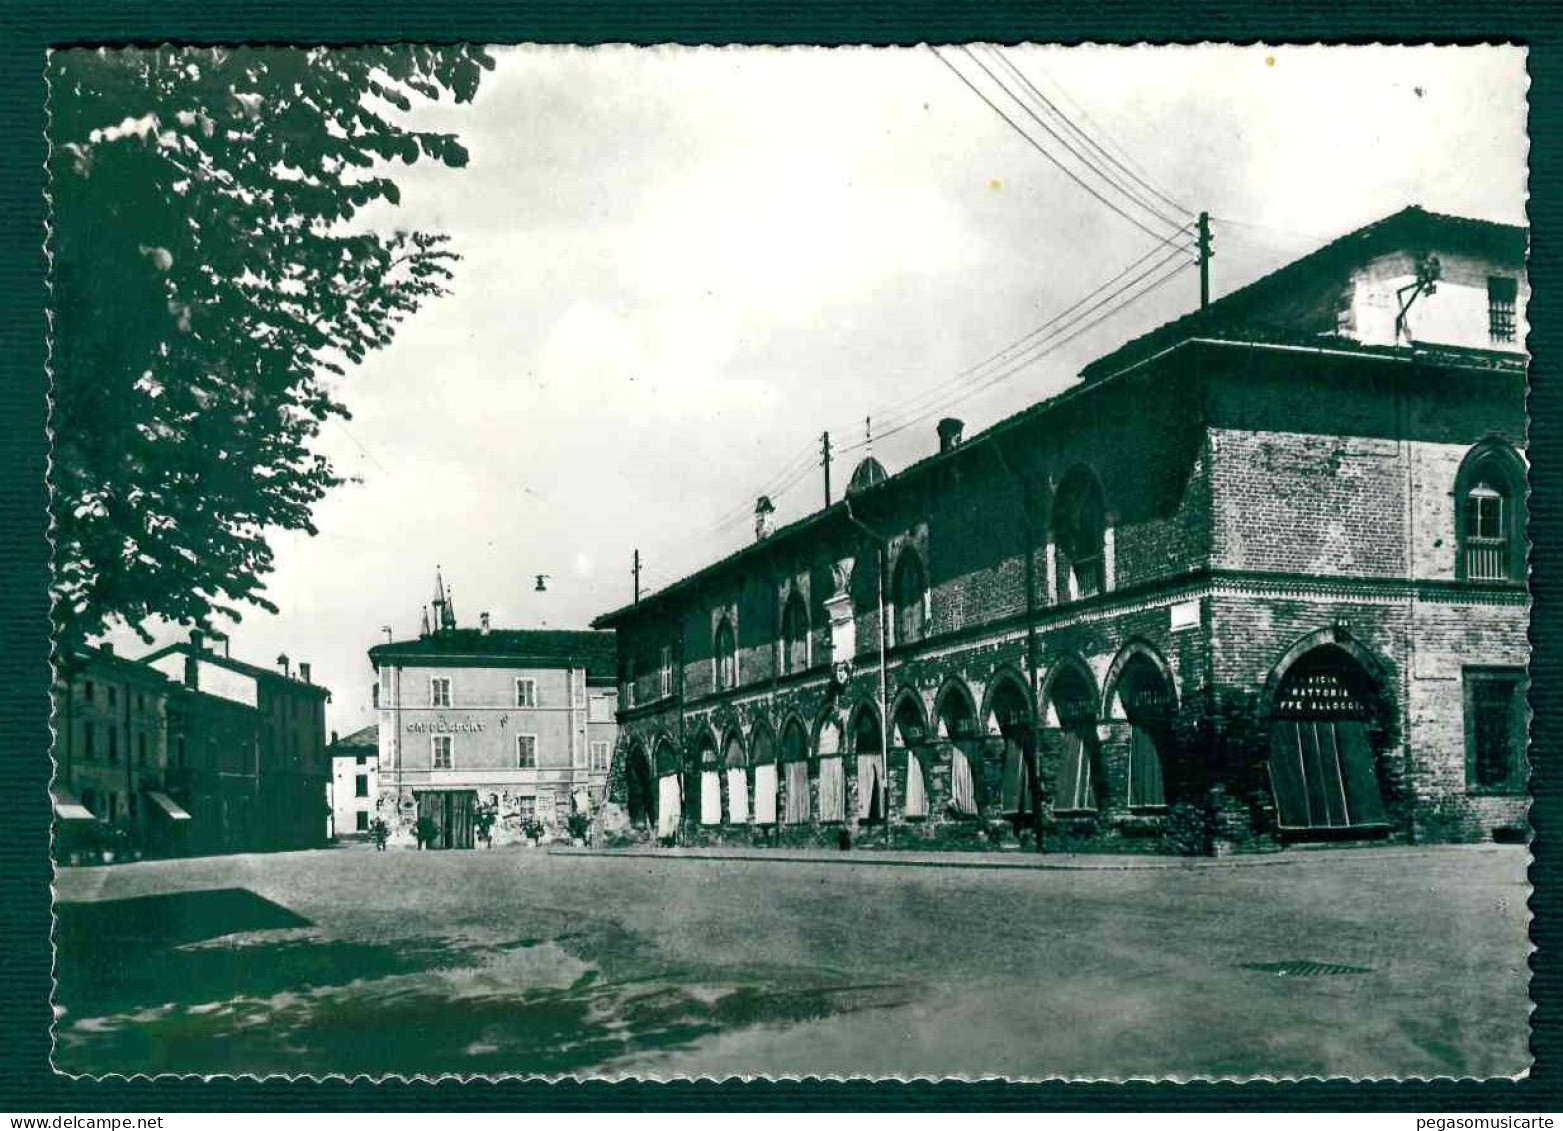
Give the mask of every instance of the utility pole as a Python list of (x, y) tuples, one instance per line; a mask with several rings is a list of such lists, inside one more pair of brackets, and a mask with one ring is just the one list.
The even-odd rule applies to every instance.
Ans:
[(633, 551), (632, 566), (632, 572), (634, 580), (634, 603), (638, 605), (640, 598), (640, 588), (641, 564), (639, 551), (638, 548)]
[(1198, 240), (1197, 244), (1200, 280), (1200, 308), (1203, 309), (1209, 305), (1209, 266), (1213, 253), (1208, 211), (1201, 211), (1198, 217)]
[(824, 475), (824, 498), (826, 509), (832, 504), (831, 489), (831, 448), (829, 432), (825, 430), (822, 434), (822, 455)]

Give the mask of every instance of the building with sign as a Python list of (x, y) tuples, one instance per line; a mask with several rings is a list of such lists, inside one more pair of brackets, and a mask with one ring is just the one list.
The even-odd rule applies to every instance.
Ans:
[(840, 500), (774, 532), (761, 499), (754, 543), (594, 623), (619, 633), (620, 736), (610, 796), (634, 836), (690, 841), (833, 843), (845, 832), (901, 844), (1218, 852), (1324, 839), (1467, 840), (1525, 835), (1528, 596), (1526, 565), (1526, 230), (1410, 209), (1357, 231), (1088, 365), (1074, 386), (967, 439), (956, 419), (941, 420), (933, 453), (895, 475), (866, 460)]
[(602, 800), (612, 748), (616, 741), (615, 637), (611, 632), (491, 629), (485, 613), (478, 628), (458, 628), (443, 582), (437, 581), (434, 613), (417, 639), (377, 645), (368, 652), (376, 673), (375, 701), (378, 712), (378, 813), (391, 826), (391, 843), (418, 844), (420, 822), (427, 848), (470, 848), (483, 842), (485, 830), (494, 844), (568, 835), (571, 814), (594, 815)]

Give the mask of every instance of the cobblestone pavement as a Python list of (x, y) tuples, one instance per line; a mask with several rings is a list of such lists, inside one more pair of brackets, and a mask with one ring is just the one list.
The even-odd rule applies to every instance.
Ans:
[(57, 1066), (71, 1073), (440, 1074), (1005, 1076), (1015, 1078), (1492, 1076), (1527, 1068), (1527, 853), (1516, 847), (1290, 852), (1265, 865), (1152, 861), (1041, 868), (788, 857), (727, 859), (552, 854), (528, 849), (435, 853), (351, 849), (132, 864), (59, 873)]

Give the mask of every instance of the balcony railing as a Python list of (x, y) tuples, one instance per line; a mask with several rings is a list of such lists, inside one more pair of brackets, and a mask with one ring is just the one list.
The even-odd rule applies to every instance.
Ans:
[(1470, 537), (1466, 540), (1465, 553), (1466, 576), (1473, 580), (1504, 580), (1508, 578), (1508, 557), (1506, 540)]

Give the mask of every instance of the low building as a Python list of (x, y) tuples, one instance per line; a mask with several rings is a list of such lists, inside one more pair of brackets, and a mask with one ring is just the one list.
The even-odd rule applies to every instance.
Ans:
[(325, 844), (329, 815), (325, 799), (328, 780), (324, 710), (330, 691), (312, 682), (309, 663), (298, 664), (296, 674), (287, 656), (279, 656), (275, 670), (232, 659), (224, 639), (220, 648), (199, 629), (185, 642), (156, 651), (141, 661), (170, 681), (168, 790), (195, 817), (189, 834), (191, 852), (269, 851), (319, 847)]
[(1527, 809), (1526, 250), (1525, 229), (1410, 209), (1357, 231), (1088, 365), (1076, 385), (968, 439), (955, 419), (940, 422), (936, 451), (895, 475), (866, 460), (835, 504), (772, 533), (760, 500), (755, 543), (593, 623), (619, 633), (621, 735), (610, 792), (641, 837), (820, 844), (874, 826), (895, 843), (962, 846), (1027, 843), (1076, 850), (1218, 852), (1324, 839), (1466, 840), (1524, 835)]
[(329, 791), (330, 822), (329, 835), (334, 839), (366, 839), (379, 799), (378, 764), (378, 726), (370, 725), (339, 739), (334, 732), (327, 752), (332, 769)]
[(486, 823), (493, 843), (521, 841), (540, 828), (545, 836), (566, 836), (572, 814), (592, 815), (604, 793), (611, 751), (617, 739), (614, 635), (610, 632), (490, 629), (486, 613), (479, 628), (458, 628), (442, 583), (436, 582), (435, 618), (416, 639), (387, 642), (368, 651), (377, 676), (375, 696), (379, 720), (379, 815), (387, 820), (393, 844), (416, 844), (419, 821), (430, 831), (430, 848), (470, 848), (480, 842)]
[(77, 648), (56, 658), (54, 690), (56, 816), (61, 820), (62, 860), (74, 855), (98, 859), (109, 852), (145, 853), (165, 856), (182, 851), (188, 814), (166, 792), (169, 681), (159, 671), (116, 655), (111, 645)]

